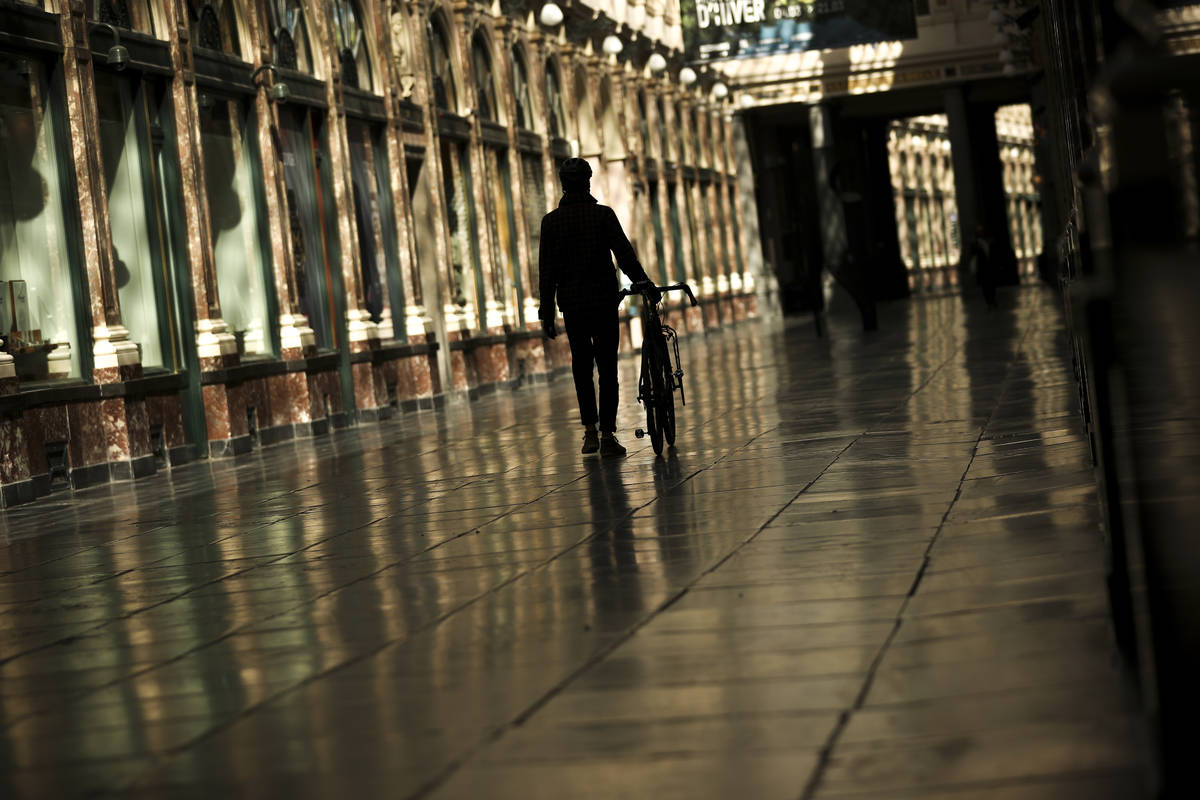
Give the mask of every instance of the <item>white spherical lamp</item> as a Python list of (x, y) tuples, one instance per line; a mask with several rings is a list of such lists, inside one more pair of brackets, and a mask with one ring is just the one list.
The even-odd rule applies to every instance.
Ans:
[(715, 99), (719, 100), (723, 100), (728, 96), (729, 92), (728, 87), (722, 82), (717, 82), (712, 89), (712, 94)]
[(690, 86), (696, 82), (698, 76), (694, 70), (690, 67), (685, 67), (680, 70), (679, 77), (680, 82), (685, 86)]
[(619, 37), (610, 34), (603, 39), (602, 46), (603, 52), (609, 55), (618, 55), (623, 49), (623, 45)]
[(656, 52), (651, 54), (647, 62), (647, 66), (652, 73), (659, 74), (666, 70), (668, 65), (666, 59), (662, 54)]
[(553, 2), (547, 2), (542, 7), (539, 14), (539, 20), (542, 25), (546, 27), (555, 27), (562, 23), (564, 18), (564, 14), (561, 8)]

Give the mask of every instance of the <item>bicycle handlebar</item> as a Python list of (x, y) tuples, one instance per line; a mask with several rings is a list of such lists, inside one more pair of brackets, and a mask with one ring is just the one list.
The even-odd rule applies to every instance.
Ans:
[(662, 294), (672, 291), (683, 291), (689, 299), (692, 306), (698, 305), (698, 302), (690, 286), (686, 283), (682, 282), (667, 286), (655, 286), (649, 282), (639, 282), (631, 285), (628, 289), (621, 289), (618, 294), (618, 300), (623, 299), (634, 294), (642, 294), (648, 286), (652, 286)]

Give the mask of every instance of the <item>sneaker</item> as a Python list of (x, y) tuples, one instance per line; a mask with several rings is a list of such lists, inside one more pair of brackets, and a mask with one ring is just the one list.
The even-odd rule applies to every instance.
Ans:
[(600, 452), (602, 456), (621, 456), (626, 454), (626, 448), (620, 444), (612, 433), (606, 433), (601, 437), (600, 444)]
[(584, 435), (582, 450), (582, 454), (592, 454), (597, 452), (600, 448), (599, 435), (595, 429), (586, 429)]

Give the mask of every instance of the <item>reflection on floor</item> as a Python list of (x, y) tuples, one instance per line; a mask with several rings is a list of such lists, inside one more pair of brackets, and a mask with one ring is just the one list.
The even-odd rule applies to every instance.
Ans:
[[(1057, 299), (1031, 288), (1012, 293), (998, 313), (946, 297), (889, 306), (876, 335), (858, 333), (853, 320), (834, 321), (828, 339), (814, 339), (811, 327), (754, 324), (682, 344), (689, 381), (676, 452), (663, 460), (628, 434), (629, 457), (606, 461), (581, 457), (569, 381), (499, 395), (226, 462), (190, 466), (163, 477), (63, 496), (7, 512), (0, 526), (0, 797), (73, 797), (103, 791), (140, 796), (617, 798), (1138, 798), (1141, 789), (1134, 709), (1110, 645), (1096, 500)], [(640, 424), (635, 403), (622, 405), (623, 430)], [(626, 361), (621, 379), (631, 397), (635, 363)]]

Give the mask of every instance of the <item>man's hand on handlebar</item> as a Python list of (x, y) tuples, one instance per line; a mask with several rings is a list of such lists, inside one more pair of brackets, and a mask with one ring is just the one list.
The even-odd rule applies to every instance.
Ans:
[(643, 293), (644, 297), (650, 301), (653, 305), (657, 305), (662, 299), (662, 294), (653, 282), (649, 281), (635, 283), (630, 288)]
[(555, 319), (541, 319), (542, 328), (545, 338), (554, 339), (557, 337), (558, 333)]

